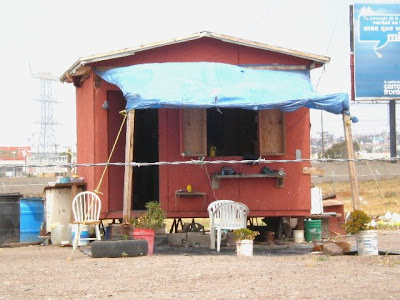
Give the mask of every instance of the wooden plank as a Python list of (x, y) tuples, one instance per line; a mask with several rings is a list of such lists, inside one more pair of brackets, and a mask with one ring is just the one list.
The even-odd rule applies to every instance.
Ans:
[[(133, 186), (132, 188), (133, 176), (133, 168), (130, 166), (125, 166), (124, 180), (123, 213), (123, 217), (126, 222), (130, 219), (130, 213), (132, 206), (132, 192)], [(135, 110), (131, 110), (127, 112), (126, 142), (125, 149), (125, 163), (129, 163), (133, 161), (134, 153), (134, 128)]]
[(309, 175), (316, 175), (320, 176), (324, 175), (325, 171), (326, 170), (316, 168), (314, 167), (303, 167), (302, 174)]
[(243, 175), (214, 175), (211, 177), (216, 178), (224, 178), (228, 179), (237, 178), (283, 178), (287, 175), (271, 174), (247, 174)]
[[(359, 190), (358, 181), (356, 175), (355, 161), (349, 161), (348, 163), (349, 169), (351, 190), (353, 206), (353, 210), (357, 210), (361, 208), (359, 196)], [(351, 123), (350, 116), (344, 113), (343, 114), (343, 120), (345, 136), (346, 143), (348, 156), (348, 159), (351, 160), (355, 158), (353, 146), (353, 142), (351, 128)]]
[(303, 65), (264, 65), (262, 66), (246, 66), (244, 67), (248, 69), (265, 70), (306, 70), (307, 68), (307, 66)]
[(260, 154), (263, 155), (281, 155), (285, 154), (285, 126), (284, 113), (277, 109), (273, 109), (269, 110), (259, 110), (259, 118), (258, 122), (259, 130)]
[(183, 154), (186, 156), (207, 156), (207, 129), (206, 122), (207, 122), (205, 109), (183, 109), (183, 122), (182, 120), (183, 128)]

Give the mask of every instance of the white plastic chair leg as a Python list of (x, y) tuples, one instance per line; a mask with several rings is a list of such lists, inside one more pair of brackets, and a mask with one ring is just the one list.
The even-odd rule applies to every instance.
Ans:
[(76, 250), (78, 248), (80, 235), (80, 224), (77, 224), (77, 230), (74, 235), (73, 244), (73, 250)]
[(215, 228), (210, 228), (210, 249), (215, 249), (215, 236), (216, 232)]
[(219, 226), (217, 229), (217, 252), (220, 252), (221, 238), (221, 233), (222, 235), (221, 229)]
[(95, 232), (97, 240), (101, 240), (100, 229), (99, 230), (99, 225), (95, 225)]

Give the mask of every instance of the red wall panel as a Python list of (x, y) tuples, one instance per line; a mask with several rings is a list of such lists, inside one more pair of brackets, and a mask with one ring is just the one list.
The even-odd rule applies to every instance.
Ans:
[[(92, 163), (95, 159), (94, 147), (95, 135), (94, 123), (95, 119), (94, 108), (94, 76), (92, 75), (86, 79), (81, 87), (76, 89), (76, 109), (77, 113), (76, 117), (77, 123), (77, 163)], [(77, 170), (78, 175), (85, 177), (87, 184), (87, 189), (93, 191), (95, 187), (95, 168), (89, 167), (79, 167)]]

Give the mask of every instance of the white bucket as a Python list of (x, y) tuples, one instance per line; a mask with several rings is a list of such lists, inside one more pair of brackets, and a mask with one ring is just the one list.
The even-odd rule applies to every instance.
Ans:
[[(89, 238), (89, 225), (80, 225), (80, 238), (81, 238), (79, 241), (78, 246), (85, 246), (89, 244), (89, 240), (82, 240), (82, 239), (87, 238)], [(69, 224), (70, 237), (71, 239), (69, 240), (71, 244), (73, 244), (74, 238), (76, 233), (78, 229), (78, 224)]]
[(293, 230), (293, 239), (295, 243), (301, 243), (305, 242), (304, 235), (304, 230)]
[(237, 252), (237, 256), (253, 256), (253, 241), (251, 240), (242, 240), (236, 242)]
[(358, 255), (366, 256), (367, 255), (377, 255), (379, 254), (378, 249), (377, 231), (375, 230), (361, 230), (356, 236), (357, 247)]
[(67, 241), (68, 237), (67, 236), (67, 227), (64, 225), (58, 224), (60, 225), (52, 226), (51, 231), (51, 241), (52, 245), (60, 245), (62, 241)]

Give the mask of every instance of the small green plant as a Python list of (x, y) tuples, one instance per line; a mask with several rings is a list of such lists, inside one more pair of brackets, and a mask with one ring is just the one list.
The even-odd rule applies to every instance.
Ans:
[(344, 228), (347, 234), (348, 233), (355, 234), (359, 232), (359, 231), (366, 230), (370, 229), (370, 225), (371, 219), (366, 213), (361, 210), (354, 210), (350, 215), (350, 216), (349, 220), (345, 223)]
[(233, 231), (235, 241), (246, 240), (254, 240), (257, 235), (259, 235), (259, 233), (258, 231), (254, 231), (246, 228), (241, 228), (243, 229), (237, 229)]
[(128, 256), (129, 255), (125, 252), (122, 252), (121, 254), (122, 258), (124, 258)]
[(325, 255), (321, 256), (320, 256), (315, 259), (318, 261), (327, 261), (331, 258), (329, 256)]
[(164, 223), (166, 218), (166, 214), (164, 210), (161, 208), (159, 203), (155, 201), (152, 201), (147, 203), (145, 207), (146, 207), (147, 211), (143, 214), (137, 218), (133, 218), (129, 221), (135, 228), (150, 229), (157, 229), (162, 227)]

